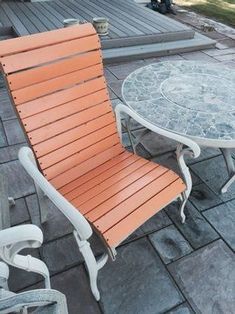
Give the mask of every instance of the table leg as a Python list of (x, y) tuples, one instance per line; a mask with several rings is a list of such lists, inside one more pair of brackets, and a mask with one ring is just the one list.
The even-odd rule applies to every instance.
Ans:
[(228, 189), (235, 180), (235, 168), (234, 161), (232, 157), (232, 154), (231, 149), (225, 148), (221, 148), (221, 151), (225, 160), (227, 169), (228, 170), (229, 178), (226, 182), (222, 187), (221, 189), (221, 193), (226, 193)]

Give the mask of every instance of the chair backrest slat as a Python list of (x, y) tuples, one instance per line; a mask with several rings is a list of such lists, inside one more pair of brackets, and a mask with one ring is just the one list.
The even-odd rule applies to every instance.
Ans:
[(123, 152), (123, 148), (119, 142), (115, 121), (104, 76), (99, 39), (91, 24), (87, 24), (10, 40), (10, 42), (0, 43), (0, 59), (2, 68), (5, 74), (14, 104), (42, 172), (53, 183), (59, 188), (74, 180), (82, 173), (84, 174), (102, 163)]
[(12, 92), (12, 94), (17, 104), (19, 104), (30, 101), (35, 99), (52, 93), (56, 91), (65, 89), (67, 87), (73, 86), (80, 83), (97, 77), (103, 75), (103, 68), (101, 64), (99, 64), (90, 67), (67, 74), (39, 83), (23, 88), (17, 90)]
[(2, 65), (6, 73), (10, 73), (22, 70), (41, 65), (58, 60), (59, 59), (68, 57), (76, 54), (94, 50), (100, 48), (100, 44), (99, 40), (96, 35), (87, 37), (81, 38), (68, 41), (54, 45), (36, 49), (8, 56), (2, 58)]
[(11, 91), (26, 87), (31, 85), (49, 80), (78, 70), (84, 69), (93, 65), (99, 64), (101, 61), (101, 55), (99, 51), (92, 51), (85, 54), (78, 55), (71, 59), (60, 60), (54, 63), (44, 65), (44, 66), (29, 69), (24, 71), (13, 73), (8, 75), (8, 79), (10, 84)]
[(46, 32), (22, 37), (15, 39), (9, 39), (8, 41), (0, 42), (0, 57), (6, 56), (8, 55), (17, 54), (21, 52), (27, 51), (56, 44), (75, 39), (80, 38), (87, 37), (96, 34), (94, 29), (91, 24), (84, 24), (77, 27), (71, 27), (69, 30), (65, 28), (65, 29), (54, 30), (50, 32)]

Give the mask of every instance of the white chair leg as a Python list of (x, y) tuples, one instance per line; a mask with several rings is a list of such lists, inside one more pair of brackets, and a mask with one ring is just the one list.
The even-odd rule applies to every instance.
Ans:
[(97, 261), (91, 249), (90, 244), (88, 241), (84, 240), (80, 240), (76, 231), (74, 231), (74, 235), (81, 253), (84, 258), (87, 269), (89, 276), (91, 290), (96, 300), (99, 301), (100, 299), (100, 293), (98, 289), (97, 283), (98, 271), (104, 266), (108, 259), (108, 255), (106, 254), (104, 255)]
[(182, 195), (182, 200), (181, 200), (182, 202), (180, 208), (180, 213), (182, 221), (182, 223), (185, 223), (186, 217), (184, 212), (185, 206), (187, 202), (188, 198), (185, 193), (180, 194)]

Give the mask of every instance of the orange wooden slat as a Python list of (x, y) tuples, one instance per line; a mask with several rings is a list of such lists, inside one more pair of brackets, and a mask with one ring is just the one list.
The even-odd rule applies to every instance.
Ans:
[(108, 137), (113, 135), (116, 134), (116, 126), (115, 122), (113, 122), (109, 125), (105, 126), (102, 128), (79, 139), (60, 148), (38, 159), (42, 168), (44, 169), (48, 168), (54, 165), (59, 162), (63, 161), (71, 156), (79, 153), (83, 150), (103, 140)]
[(32, 100), (46, 95), (51, 94), (57, 91), (62, 90), (85, 81), (93, 79), (103, 75), (103, 66), (100, 64), (84, 69), (80, 70), (66, 74), (62, 76), (57, 77), (50, 80), (35, 84), (12, 92), (12, 95), (16, 104), (21, 104)]
[(106, 81), (102, 78), (98, 78), (93, 80), (86, 82), (82, 85), (75, 86), (59, 92), (46, 96), (40, 98), (17, 106), (17, 109), (20, 116), (22, 118), (37, 114), (38, 113), (58, 106), (69, 102), (74, 100), (96, 92), (103, 89), (106, 89)]
[[(129, 166), (134, 164), (142, 158), (137, 156), (132, 155), (126, 156), (129, 156), (120, 162), (115, 164), (110, 168), (109, 168), (104, 172), (103, 172), (99, 175), (97, 175), (88, 181), (83, 184), (78, 186), (68, 193), (63, 195), (70, 201), (79, 196), (84, 194), (89, 193), (92, 188), (97, 188), (97, 186), (99, 186), (104, 183), (106, 185), (109, 178), (110, 178), (117, 174), (121, 174), (128, 169)], [(96, 173), (96, 171), (93, 172)]]
[[(130, 214), (137, 208), (159, 193), (164, 189), (169, 188), (167, 187), (179, 177), (175, 173), (168, 171), (158, 178), (146, 186), (135, 194), (113, 209), (103, 216), (98, 219), (94, 222), (95, 227), (103, 233), (107, 231), (111, 226), (113, 226)], [(156, 207), (158, 206), (156, 203)]]
[[(80, 187), (87, 182), (93, 179), (96, 180), (97, 177), (102, 176), (105, 172), (126, 160), (127, 159), (132, 158), (132, 154), (126, 151), (122, 148), (122, 150), (116, 152), (116, 156), (111, 159), (107, 158), (102, 160), (102, 162), (97, 164), (95, 168), (90, 170), (83, 175), (80, 176), (74, 180), (75, 181), (70, 182), (59, 190), (61, 194), (65, 196), (66, 198), (66, 194)], [(77, 172), (80, 173), (79, 169)], [(100, 160), (100, 155), (99, 158)]]
[(68, 183), (73, 182), (75, 182), (78, 177), (80, 181), (80, 176), (84, 175), (85, 174), (106, 162), (107, 161), (111, 159), (124, 152), (124, 148), (121, 145), (119, 141), (118, 143), (96, 155), (88, 159), (65, 172), (50, 180), (51, 184), (55, 186), (58, 190), (64, 187), (67, 187)]
[(121, 202), (135, 193), (149, 182), (155, 179), (157, 174), (167, 171), (165, 168), (161, 169), (158, 164), (148, 163), (127, 178), (125, 178), (112, 186), (104, 192), (85, 203), (81, 204), (80, 205), (79, 198), (72, 201), (72, 204), (80, 209), (83, 214), (89, 214), (86, 216), (93, 220), (92, 216), (96, 215), (98, 216), (104, 214), (108, 210), (114, 207)]
[(26, 118), (22, 118), (23, 122), (27, 125), (28, 129), (36, 129), (64, 118), (71, 115), (75, 114), (91, 107), (93, 107), (108, 100), (107, 94), (105, 90), (101, 90), (93, 94), (84, 96), (84, 97), (74, 100), (68, 103), (63, 104), (57, 107), (53, 107), (52, 109), (47, 110)]
[(81, 205), (82, 204), (86, 202), (95, 197), (99, 197), (99, 196), (102, 192), (106, 191), (111, 188), (114, 184), (116, 184), (125, 178), (128, 180), (130, 177), (144, 165), (148, 163), (148, 161), (144, 159), (139, 159), (139, 160), (126, 167), (124, 170), (114, 174), (114, 175), (108, 178), (97, 186), (87, 189), (86, 192), (81, 195), (75, 195), (74, 198), (70, 199), (71, 202), (74, 199), (79, 197), (79, 201)]
[(82, 94), (82, 96), (73, 100), (60, 104), (59, 102), (58, 106), (53, 105), (50, 109), (50, 107), (45, 110), (39, 110), (43, 108), (36, 107), (38, 108), (31, 108), (26, 104), (17, 107), (20, 111), (21, 120), (32, 116), (37, 115), (38, 121), (42, 120), (41, 124), (45, 120), (45, 124), (50, 123), (55, 119), (52, 117), (56, 117), (58, 119), (68, 115), (68, 111), (70, 115), (71, 114), (76, 113), (90, 107), (103, 102), (109, 99), (106, 89), (98, 90), (91, 94), (87, 94), (83, 95), (83, 94), (79, 92), (79, 95)]
[(67, 131), (45, 141), (38, 144), (34, 145), (34, 150), (38, 158), (47, 154), (74, 141), (84, 136), (104, 127), (105, 126), (113, 122), (114, 120), (113, 114), (110, 111), (109, 113), (97, 118), (92, 120), (87, 123)]
[[(40, 128), (32, 131), (28, 130), (27, 124), (24, 124), (26, 131), (29, 131), (28, 134), (32, 144), (41, 142), (45, 140), (53, 137), (56, 135), (64, 132), (80, 125), (88, 122), (96, 118), (111, 112), (111, 109), (108, 102), (104, 102), (103, 104), (100, 104), (78, 113), (72, 115), (60, 120), (54, 122), (50, 124), (45, 127)], [(33, 123), (30, 124), (33, 125)]]
[(45, 47), (20, 53), (14, 55), (10, 55), (2, 58), (1, 61), (5, 73), (10, 73), (37, 66), (57, 60), (61, 58), (65, 58), (69, 56), (77, 54), (95, 50), (100, 49), (100, 43), (97, 35), (92, 35), (92, 36), (76, 39)]
[[(69, 116), (76, 114), (85, 110), (91, 108), (108, 101), (108, 99), (105, 89), (96, 93), (74, 100), (70, 102), (37, 114), (29, 117), (25, 119), (22, 119), (23, 123), (27, 125), (27, 129), (28, 131), (40, 128), (54, 122), (58, 120), (64, 119)], [(114, 116), (113, 119), (114, 122)]]
[(80, 38), (96, 34), (96, 33), (93, 27), (90, 23), (86, 23), (86, 24), (73, 27), (55, 30), (27, 36), (11, 39), (0, 42), (0, 57), (4, 56), (25, 51), (47, 46), (50, 45), (59, 43), (65, 41), (71, 40), (76, 38)]
[(40, 163), (40, 159), (39, 158), (39, 163), (41, 168), (48, 179), (51, 179), (66, 171), (70, 170), (75, 167), (80, 163), (81, 163), (97, 154), (98, 154), (107, 149), (113, 146), (118, 143), (119, 143), (119, 139), (116, 133), (95, 144), (89, 147), (70, 157), (63, 160), (56, 164), (51, 166), (51, 167), (45, 169), (43, 164)]
[(73, 58), (64, 59), (42, 66), (19, 72), (14, 73), (7, 76), (7, 78), (11, 91), (19, 89), (55, 78), (74, 71), (84, 69), (93, 65), (97, 64), (102, 63), (102, 57), (100, 51), (92, 51), (76, 56), (71, 57)]
[(103, 234), (103, 236), (110, 247), (114, 248), (116, 247), (133, 232), (139, 227), (146, 221), (168, 204), (172, 202), (178, 195), (185, 190), (185, 186), (179, 178), (167, 188), (144, 204), (131, 214)]

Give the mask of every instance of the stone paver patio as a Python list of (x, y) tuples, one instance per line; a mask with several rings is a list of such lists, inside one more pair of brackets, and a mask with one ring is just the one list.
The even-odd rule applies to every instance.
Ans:
[[(177, 203), (169, 206), (147, 222), (126, 240), (118, 250), (118, 254), (116, 263), (109, 262), (101, 271), (99, 277), (99, 284), (102, 298), (98, 304), (91, 295), (83, 261), (72, 234), (72, 226), (48, 200), (50, 211), (49, 221), (42, 226), (44, 234), (44, 245), (38, 250), (34, 250), (31, 254), (38, 256), (47, 263), (51, 274), (52, 287), (66, 293), (70, 314), (126, 314), (139, 313), (143, 314), (172, 313), (183, 314), (194, 313), (213, 314), (218, 313), (231, 314), (235, 312), (235, 183), (226, 195), (219, 195), (220, 186), (227, 176), (222, 157), (219, 150), (204, 149), (198, 159), (189, 162), (194, 182), (193, 191), (186, 209), (187, 219), (183, 226), (179, 219)], [(0, 83), (0, 170), (9, 181), (9, 194), (16, 199), (16, 206), (11, 208), (11, 221), (12, 225), (32, 222), (38, 224), (38, 205), (33, 184), (18, 162), (17, 157), (18, 149), (25, 144), (25, 138), (10, 104), (3, 82)], [(121, 99), (121, 87), (123, 79), (136, 68), (154, 62), (169, 60), (201, 60), (211, 62), (220, 62), (224, 59), (227, 66), (235, 68), (235, 48), (231, 48), (231, 39), (227, 47), (225, 41), (215, 49), (153, 59), (149, 59), (107, 66), (105, 71), (114, 107)], [(174, 155), (174, 143), (150, 133), (144, 139), (138, 146), (139, 154), (170, 167), (178, 171)], [(36, 275), (12, 269), (10, 277), (10, 286), (12, 290), (19, 291), (43, 286), (42, 278)], [(93, 235), (92, 244), (98, 257), (104, 248), (97, 237)], [(133, 124), (133, 134), (137, 136), (141, 126)], [(124, 133), (125, 143), (129, 147), (128, 137)]]

